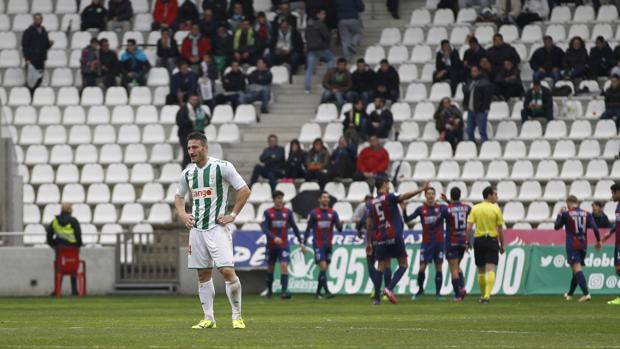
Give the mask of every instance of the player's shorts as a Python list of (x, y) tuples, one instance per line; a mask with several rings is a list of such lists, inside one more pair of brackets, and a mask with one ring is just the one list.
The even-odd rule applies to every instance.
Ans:
[(620, 246), (617, 245), (615, 248), (614, 255), (615, 256), (614, 261), (614, 265), (616, 266), (620, 266)]
[(188, 268), (193, 269), (209, 269), (214, 268), (234, 267), (232, 232), (226, 227), (220, 225), (216, 225), (208, 230), (193, 228), (190, 231), (188, 257)]
[(567, 255), (567, 261), (569, 265), (580, 264), (583, 266), (585, 266), (586, 249), (579, 250), (567, 249), (566, 253)]
[(404, 241), (401, 237), (397, 237), (392, 241), (387, 241), (375, 242), (373, 245), (373, 249), (375, 252), (375, 256), (376, 260), (380, 261), (384, 261), (389, 260), (392, 258), (396, 258), (398, 259), (407, 257), (407, 253), (405, 247)]
[(275, 247), (271, 249), (267, 249), (267, 263), (271, 265), (271, 264), (275, 264), (278, 260), (282, 263), (282, 262), (286, 262), (288, 263), (290, 259), (290, 251), (288, 247), (284, 248)]
[(456, 259), (460, 260), (463, 258), (466, 248), (465, 246), (461, 245), (448, 245), (446, 248), (446, 259), (450, 260), (452, 259)]
[(442, 263), (444, 258), (444, 254), (443, 243), (422, 243), (420, 250), (420, 262), (428, 264), (432, 262), (436, 264)]
[(314, 246), (314, 252), (315, 262), (318, 264), (322, 261), (329, 263), (331, 262), (332, 252), (332, 246), (326, 247), (327, 246), (321, 247)]
[(499, 260), (499, 244), (496, 238), (490, 237), (476, 237), (474, 243), (474, 252), (475, 262), (476, 266), (483, 266), (486, 264), (493, 264), (497, 265)]

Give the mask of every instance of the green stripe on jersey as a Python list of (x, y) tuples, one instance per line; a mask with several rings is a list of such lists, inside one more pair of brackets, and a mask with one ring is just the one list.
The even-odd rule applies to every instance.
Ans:
[(219, 216), (223, 201), (223, 191), (222, 178), (221, 169), (219, 165), (217, 165), (216, 168), (216, 192), (217, 196), (216, 203), (216, 210), (215, 217), (216, 221)]
[[(195, 199), (193, 204), (194, 208), (194, 218), (195, 224), (194, 222), (194, 227), (197, 227), (199, 219), (199, 200)], [(197, 189), (198, 187), (198, 171), (197, 166), (194, 170), (193, 178), (192, 189)]]
[[(208, 197), (204, 199), (205, 207), (204, 215), (202, 225), (202, 229), (205, 230), (209, 229), (209, 225), (211, 206), (211, 201), (212, 201), (211, 197)], [(210, 185), (210, 175), (211, 165), (209, 164), (203, 172), (203, 187), (208, 188)]]

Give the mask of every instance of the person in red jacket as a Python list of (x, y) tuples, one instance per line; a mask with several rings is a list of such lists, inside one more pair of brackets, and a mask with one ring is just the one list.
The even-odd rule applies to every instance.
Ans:
[(353, 178), (355, 181), (366, 180), (370, 180), (378, 176), (385, 176), (389, 165), (389, 155), (385, 148), (381, 145), (378, 136), (371, 136), (369, 139), (370, 146), (362, 150), (357, 159), (357, 171)]
[(204, 55), (211, 52), (211, 44), (209, 38), (201, 35), (198, 24), (193, 24), (190, 32), (186, 38), (182, 42), (181, 54), (184, 59), (187, 60), (194, 71), (199, 71), (195, 70), (200, 64)]
[(163, 29), (171, 28), (177, 17), (178, 11), (178, 5), (177, 0), (157, 0), (155, 6), (154, 10), (153, 15), (154, 22), (152, 23), (151, 28), (153, 31), (157, 31)]

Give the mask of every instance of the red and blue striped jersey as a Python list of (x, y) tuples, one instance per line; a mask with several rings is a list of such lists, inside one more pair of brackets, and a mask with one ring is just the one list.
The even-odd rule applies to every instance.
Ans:
[[(267, 237), (267, 248), (272, 249), (276, 247), (281, 248), (288, 248), (288, 238), (287, 233), (289, 229), (293, 229), (296, 237), (300, 239), (299, 231), (294, 219), (293, 212), (288, 208), (278, 209), (274, 207), (264, 210), (264, 217), (262, 225), (262, 230)], [(277, 237), (281, 238), (282, 242), (278, 245), (276, 245), (274, 239)]]
[(587, 229), (589, 228), (593, 230), (598, 241), (600, 237), (598, 228), (591, 213), (588, 212), (580, 208), (572, 208), (570, 209), (564, 209), (559, 213), (555, 222), (555, 230), (559, 229), (564, 226), (566, 234), (566, 248), (570, 250), (583, 250), (587, 249)]
[(388, 194), (381, 194), (374, 198), (367, 208), (367, 217), (370, 217), (372, 222), (372, 237), (374, 241), (384, 241), (391, 240), (397, 237), (403, 238), (403, 221), (399, 206), (399, 194), (393, 193)]
[(444, 222), (446, 221), (448, 213), (446, 205), (435, 204), (431, 207), (425, 203), (417, 208), (412, 215), (405, 218), (407, 222), (419, 217), (420, 217), (423, 226), (422, 237), (422, 244), (431, 243), (444, 244)]
[(615, 211), (615, 226), (613, 230), (613, 234), (614, 232), (616, 236), (615, 245), (620, 248), (620, 203), (618, 203), (618, 204)]
[(342, 227), (337, 212), (330, 208), (325, 209), (317, 208), (310, 212), (304, 239), (306, 242), (311, 230), (313, 234), (313, 245), (316, 247), (331, 247), (332, 245), (333, 231), (335, 226), (341, 233)]
[(471, 210), (470, 206), (462, 202), (450, 202), (447, 207), (446, 227), (447, 233), (447, 242), (452, 246), (464, 246), (466, 242), (467, 219)]

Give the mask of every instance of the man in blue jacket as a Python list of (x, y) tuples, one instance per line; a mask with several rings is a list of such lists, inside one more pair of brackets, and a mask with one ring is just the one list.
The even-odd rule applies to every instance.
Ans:
[(259, 175), (269, 180), (272, 191), (274, 191), (278, 180), (284, 176), (285, 160), (285, 153), (284, 148), (278, 145), (278, 139), (276, 135), (273, 134), (268, 136), (268, 147), (264, 149), (259, 159), (264, 165), (258, 164), (254, 167), (251, 179), (250, 187), (258, 181)]

